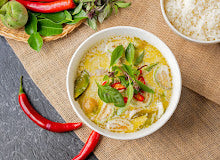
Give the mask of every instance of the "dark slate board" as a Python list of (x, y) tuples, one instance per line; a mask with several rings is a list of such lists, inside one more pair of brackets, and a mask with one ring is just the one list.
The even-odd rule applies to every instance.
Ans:
[[(0, 160), (71, 160), (75, 156), (76, 156), (84, 144), (76, 135), (74, 132), (64, 133), (55, 133), (44, 130), (32, 122), (23, 112), (20, 107), (18, 103), (18, 99), (19, 79), (22, 74), (24, 77), (24, 87), (28, 94), (30, 100), (38, 112), (47, 118), (51, 120), (60, 122), (64, 122), (60, 115), (55, 110), (33, 82), (25, 70), (23, 66), (6, 41), (3, 37), (0, 37)], [(88, 159), (91, 160), (95, 160), (97, 159), (92, 153)]]

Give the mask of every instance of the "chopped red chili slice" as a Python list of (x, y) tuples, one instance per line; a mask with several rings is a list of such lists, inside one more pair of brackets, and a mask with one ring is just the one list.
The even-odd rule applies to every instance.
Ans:
[(119, 90), (126, 89), (126, 87), (124, 86), (119, 82), (112, 84), (111, 87), (116, 89)]
[(107, 82), (108, 81), (104, 81), (102, 84), (103, 87)]
[(144, 101), (144, 96), (139, 93), (137, 95), (136, 93), (133, 97), (138, 101), (142, 101), (140, 102)]
[(140, 76), (142, 74), (142, 70), (140, 70)]
[(127, 103), (128, 98), (126, 97), (124, 97), (124, 103)]
[(144, 80), (143, 76), (141, 76), (137, 79), (140, 81), (144, 84), (146, 84), (145, 79)]

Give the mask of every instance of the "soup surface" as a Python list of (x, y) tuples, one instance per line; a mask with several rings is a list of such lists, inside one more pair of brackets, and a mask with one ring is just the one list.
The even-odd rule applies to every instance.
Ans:
[(133, 132), (149, 126), (157, 121), (164, 113), (169, 104), (170, 99), (172, 92), (172, 79), (169, 67), (165, 59), (158, 49), (146, 42), (138, 38), (124, 37), (119, 36), (117, 37), (111, 37), (98, 43), (87, 51), (81, 61), (78, 69), (77, 78), (75, 82), (74, 97), (78, 102), (89, 119), (102, 128), (114, 132)]

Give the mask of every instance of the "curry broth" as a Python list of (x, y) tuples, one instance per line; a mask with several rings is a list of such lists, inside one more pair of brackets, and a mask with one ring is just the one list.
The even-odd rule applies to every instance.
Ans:
[[(90, 112), (84, 112), (91, 120), (102, 128), (107, 129), (114, 132), (133, 132), (149, 126), (153, 123), (155, 123), (165, 111), (169, 104), (172, 92), (172, 83), (170, 88), (165, 89), (158, 84), (155, 80), (155, 73), (160, 66), (167, 66), (169, 71), (169, 77), (171, 82), (172, 78), (170, 73), (170, 69), (165, 59), (162, 55), (159, 50), (145, 41), (138, 39), (140, 38), (122, 37), (113, 37), (102, 41), (91, 48), (86, 52), (80, 63), (77, 75), (80, 75), (81, 71), (85, 70), (89, 73), (90, 77), (90, 84), (86, 90), (77, 100), (82, 107), (87, 100), (87, 99), (91, 97), (97, 102), (97, 107), (96, 111)], [(106, 104), (99, 98), (98, 93), (98, 88), (95, 81), (102, 85), (104, 75), (110, 68), (111, 53), (116, 46), (122, 45), (126, 48), (131, 41), (135, 47), (135, 57), (138, 57), (145, 49), (145, 54), (143, 60), (144, 61), (137, 66), (149, 65), (156, 62), (160, 63), (152, 69), (152, 70), (148, 72), (143, 69), (143, 76), (146, 82), (146, 85), (154, 89), (155, 93), (151, 95), (149, 102), (142, 102), (137, 101), (133, 98), (130, 105), (126, 107), (125, 111), (120, 114), (118, 114), (120, 107), (113, 106), (114, 110), (112, 115), (108, 117), (105, 121), (100, 123), (97, 119), (100, 117), (99, 112), (106, 112), (100, 109)], [(115, 126), (118, 122), (124, 124), (117, 129), (109, 129), (111, 125)], [(124, 54), (122, 57), (122, 62), (126, 64)], [(120, 118), (126, 119), (123, 122)], [(146, 107), (146, 103), (150, 104)], [(121, 131), (120, 127), (122, 127)], [(126, 127), (122, 126), (125, 125)]]

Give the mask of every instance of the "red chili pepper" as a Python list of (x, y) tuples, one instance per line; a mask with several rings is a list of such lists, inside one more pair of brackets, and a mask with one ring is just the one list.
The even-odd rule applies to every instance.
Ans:
[(49, 2), (58, 1), (56, 0), (25, 0), (25, 1), (38, 2)]
[(128, 98), (126, 97), (124, 97), (124, 103), (127, 103)]
[(127, 88), (120, 83), (121, 82), (117, 82), (113, 84), (112, 83), (111, 87), (116, 89), (119, 90), (125, 89)]
[(24, 5), (26, 8), (32, 11), (43, 13), (52, 13), (61, 11), (69, 9), (71, 9), (75, 8), (75, 2), (74, 4), (73, 0), (59, 0), (52, 2), (45, 3), (35, 2), (28, 1), (22, 0), (15, 0), (17, 1)]
[(47, 119), (42, 116), (33, 108), (29, 102), (27, 97), (24, 91), (23, 92), (22, 81), (22, 76), (21, 78), (19, 94), (18, 98), (19, 102), (20, 105), (25, 114), (35, 123), (39, 126), (47, 130), (54, 132), (65, 132), (74, 130), (79, 128), (83, 125), (82, 124), (81, 122), (77, 123), (61, 123), (53, 122)]
[(107, 82), (108, 81), (104, 81), (102, 84), (103, 87)]
[(144, 80), (143, 76), (139, 76), (138, 79), (140, 81), (144, 84), (146, 84), (145, 79)]
[(140, 76), (142, 74), (142, 70), (140, 70)]
[(144, 96), (139, 93), (137, 95), (136, 93), (133, 97), (138, 101), (142, 101), (140, 102), (144, 101)]
[(71, 160), (84, 160), (95, 148), (99, 140), (100, 136), (100, 134), (94, 131), (92, 131), (86, 143), (78, 155)]

